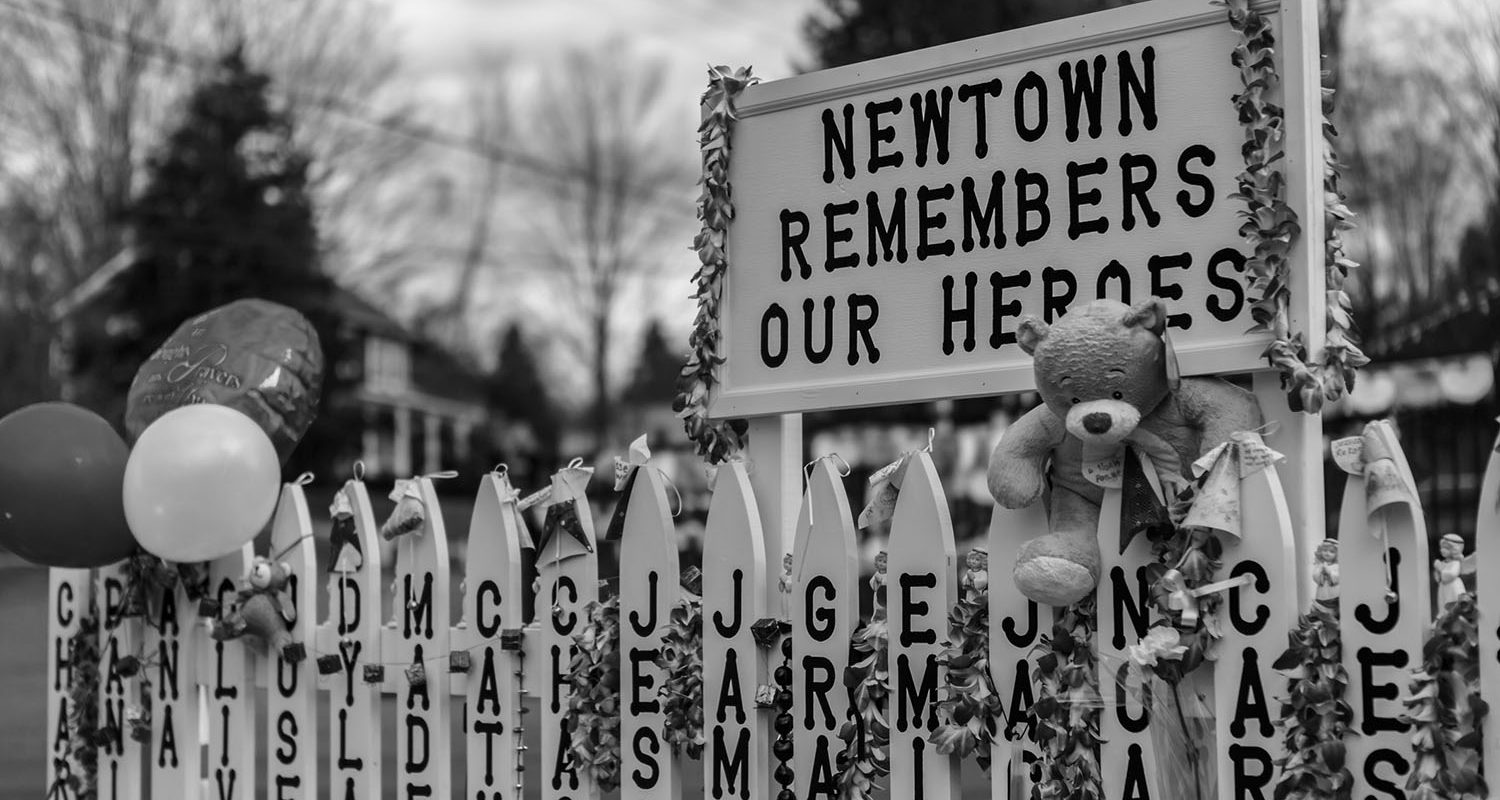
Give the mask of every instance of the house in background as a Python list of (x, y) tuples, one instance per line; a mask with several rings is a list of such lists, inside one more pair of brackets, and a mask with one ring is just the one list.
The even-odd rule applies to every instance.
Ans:
[[(343, 456), (364, 461), (366, 476), (375, 479), (403, 477), (449, 469), (472, 472), (471, 460), (489, 457), (489, 452), (476, 452), (475, 441), (482, 440), (490, 421), (484, 374), (434, 343), (424, 340), (355, 292), (335, 286), (328, 301), (346, 357), (340, 362), (325, 365), (325, 371), (337, 370), (343, 387), (338, 396), (324, 396), (322, 408), (347, 411), (358, 427), (338, 449)], [(52, 367), (62, 389), (62, 400), (77, 401), (77, 389), (70, 378), (70, 346), (79, 324), (96, 306), (111, 285), (137, 262), (128, 248), (113, 258), (51, 310), (60, 334), (53, 344)], [(349, 467), (336, 464), (318, 466), (341, 473)], [(107, 330), (116, 323), (110, 319), (101, 321)]]

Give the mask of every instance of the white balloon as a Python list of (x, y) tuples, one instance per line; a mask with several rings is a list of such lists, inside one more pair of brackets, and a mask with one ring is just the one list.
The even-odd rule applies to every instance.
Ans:
[(261, 428), (247, 415), (226, 406), (199, 404), (177, 408), (160, 417), (144, 430), (132, 450), (125, 469), (123, 495), (126, 520), (139, 545), (155, 555), (173, 562), (198, 562), (216, 559), (240, 548), (262, 530), (274, 512), (280, 488), (280, 465), (274, 446)]

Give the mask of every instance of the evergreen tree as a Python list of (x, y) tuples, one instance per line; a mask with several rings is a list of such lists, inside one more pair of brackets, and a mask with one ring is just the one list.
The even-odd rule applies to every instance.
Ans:
[[(550, 395), (535, 355), (519, 325), (511, 323), (502, 334), (498, 366), (489, 379), (489, 406), (502, 417), (501, 424), (526, 423), (535, 435), (535, 451), (529, 457), (540, 468), (551, 465), (556, 459), (561, 428), (557, 407)], [(517, 454), (501, 453), (501, 458), (514, 458)]]
[[(307, 188), (309, 160), (292, 145), (292, 120), (271, 106), (267, 97), (269, 78), (248, 66), (237, 49), (222, 57), (215, 71), (187, 98), (181, 122), (147, 164), (148, 183), (125, 211), (135, 261), (109, 288), (102, 313), (85, 322), (74, 365), (87, 389), (84, 399), (119, 422), (134, 372), (172, 331), (189, 317), (237, 299), (259, 297), (297, 309), (309, 318), (319, 334), (325, 358), (324, 398), (335, 396), (356, 370), (339, 369), (348, 346), (331, 308), (334, 284), (321, 272), (313, 205)], [(357, 452), (358, 436), (351, 412), (321, 403), (319, 416), (286, 469), (327, 468)]]
[(644, 332), (640, 356), (631, 380), (623, 394), (623, 400), (629, 403), (640, 405), (656, 403), (670, 404), (674, 396), (676, 380), (686, 357), (683, 348), (672, 345), (658, 320), (653, 320)]

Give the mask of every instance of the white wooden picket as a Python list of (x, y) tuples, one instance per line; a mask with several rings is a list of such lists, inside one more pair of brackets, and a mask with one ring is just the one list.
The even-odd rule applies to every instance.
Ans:
[(1287, 632), (1293, 629), (1299, 616), (1295, 545), (1289, 508), (1274, 464), (1239, 479), (1240, 538), (1217, 534), (1223, 546), (1222, 572), (1229, 580), (1249, 575), (1250, 583), (1228, 590), (1220, 617), (1222, 630), (1214, 678), (1214, 712), (1216, 731), (1217, 780), (1221, 797), (1269, 797), (1274, 794), (1275, 764), (1283, 755), (1281, 732), (1273, 723), (1280, 717), (1281, 700), (1286, 697), (1286, 677), (1272, 666), (1287, 644)]
[[(1481, 489), (1475, 530), (1474, 555), (1478, 579), (1476, 589), (1478, 646), (1481, 687), (1500, 687), (1500, 584), (1500, 562), (1500, 437), (1490, 454)], [(1491, 717), (1484, 724), (1481, 755), (1484, 773), (1489, 776), (1500, 776), (1500, 733)]]
[(99, 800), (121, 800), (141, 797), (143, 749), (141, 743), (132, 737), (127, 712), (139, 706), (139, 683), (121, 672), (129, 671), (124, 660), (133, 657), (142, 641), (142, 619), (137, 616), (126, 616), (127, 605), (125, 561), (99, 569), (96, 595), (100, 600), (100, 627), (99, 725), (106, 737), (98, 752), (96, 774)]
[(948, 637), (948, 612), (957, 600), (956, 550), (952, 525), (941, 482), (928, 452), (911, 455), (891, 522), (888, 565), (889, 673), (887, 719), (890, 729), (890, 790), (894, 796), (923, 800), (950, 800), (959, 796), (957, 757), (940, 755), (928, 742), (929, 733), (936, 728), (939, 691), (947, 686), (946, 669), (938, 663)]
[(1158, 616), (1149, 596), (1145, 565), (1153, 562), (1147, 535), (1138, 533), (1121, 553), (1121, 491), (1107, 488), (1101, 502), (1098, 533), (1101, 550), (1101, 579), (1096, 595), (1097, 621), (1096, 641), (1100, 690), (1105, 705), (1100, 718), (1102, 795), (1105, 800), (1162, 797), (1152, 732), (1153, 690), (1158, 685), (1144, 669), (1130, 660), (1129, 649), (1145, 635), (1148, 627)]
[[(482, 480), (469, 528), (463, 610), (464, 619), (454, 636), (453, 646), (467, 659), (467, 672), (454, 675), (454, 681), (464, 683), (467, 783), (464, 796), (481, 800), (514, 800), (521, 796), (521, 757), (524, 752), (521, 698), (523, 668), (519, 635), (524, 624), (520, 551), (522, 534), (513, 491), (505, 474), (491, 473)], [(513, 647), (505, 643), (507, 635), (515, 636)]]
[(1025, 716), (1036, 696), (1032, 678), (1035, 665), (1032, 655), (1042, 633), (1052, 625), (1053, 608), (1040, 605), (1022, 595), (1011, 576), (1011, 566), (1020, 547), (1026, 540), (1047, 530), (1047, 513), (1040, 502), (1021, 509), (1010, 509), (997, 505), (994, 509), (987, 538), (989, 557), (990, 670), (1005, 716), (1005, 723), (992, 751), (991, 796), (994, 800), (1029, 798), (1030, 777), (1029, 766), (1036, 758), (1037, 748), (1029, 736)]
[(300, 645), (306, 654), (300, 661), (292, 662), (273, 647), (266, 648), (259, 663), (267, 673), (267, 725), (264, 734), (264, 751), (267, 755), (266, 791), (269, 796), (289, 800), (317, 797), (318, 789), (317, 728), (318, 702), (315, 655), (318, 576), (311, 518), (302, 487), (296, 483), (284, 485), (274, 518), (268, 556), (285, 564), (290, 570), (288, 589), (296, 619), (289, 625), (294, 645)]
[(537, 551), (538, 589), (536, 605), (538, 657), (531, 659), (545, 678), (542, 682), (540, 719), (542, 752), (541, 793), (543, 800), (582, 800), (598, 797), (598, 790), (585, 765), (577, 763), (571, 749), (571, 733), (565, 713), (572, 688), (565, 682), (576, 645), (571, 637), (586, 624), (586, 606), (598, 598), (597, 561), (592, 552), (596, 542), (592, 514), (584, 513), (578, 516), (582, 532), (589, 543), (587, 547), (562, 531), (556, 533)]
[[(209, 639), (207, 628), (200, 628), (198, 640), (201, 644), (199, 670), (209, 690), (209, 742), (205, 794), (218, 800), (248, 800), (261, 796), (256, 790), (255, 685), (251, 646), (242, 638), (220, 641)], [(239, 583), (247, 573), (254, 559), (253, 547), (248, 543), (239, 550), (210, 563), (209, 593), (225, 617), (237, 608)]]
[(175, 800), (195, 796), (201, 785), (200, 750), (198, 739), (199, 710), (196, 665), (190, 640), (195, 635), (198, 621), (196, 605), (189, 600), (186, 587), (173, 586), (159, 591), (158, 596), (150, 598), (143, 655), (148, 665), (145, 670), (149, 683), (143, 684), (142, 691), (150, 697), (151, 712), (150, 737), (146, 745), (153, 797)]
[(660, 471), (649, 465), (637, 470), (619, 549), (629, 557), (620, 570), (621, 743), (622, 753), (621, 800), (677, 799), (682, 793), (681, 759), (670, 751), (662, 738), (666, 720), (658, 694), (667, 676), (655, 663), (669, 627), (672, 610), (681, 596), (676, 533), (670, 513), (665, 485)]
[(794, 746), (795, 794), (802, 800), (831, 800), (836, 797), (835, 758), (842, 746), (838, 735), (848, 713), (849, 699), (842, 680), (849, 663), (849, 641), (858, 623), (858, 567), (854, 523), (842, 479), (830, 459), (821, 459), (813, 465), (803, 512), (807, 519), (799, 519), (794, 561), (794, 584), (792, 594), (793, 689), (795, 725)]
[(745, 464), (731, 463), (719, 470), (706, 524), (703, 558), (703, 598), (704, 720), (706, 743), (703, 756), (704, 790), (712, 800), (766, 798), (774, 796), (770, 776), (770, 716), (757, 709), (754, 702), (756, 687), (769, 683), (767, 659), (754, 640), (752, 624), (768, 615), (768, 594), (762, 590), (768, 568), (761, 518)]
[(50, 794), (55, 788), (58, 800), (76, 800), (77, 794), (68, 782), (71, 777), (82, 777), (77, 753), (87, 744), (75, 741), (68, 720), (73, 709), (70, 691), (75, 675), (74, 639), (84, 622), (90, 616), (94, 589), (89, 569), (50, 569), (48, 593), (49, 600), (47, 658), (47, 715), (45, 732), (48, 738), (46, 769), (46, 784)]
[(398, 626), (383, 644), (384, 661), (395, 666), (386, 670), (387, 683), (393, 682), (397, 693), (397, 793), (404, 797), (451, 797), (449, 671), (450, 633), (449, 579), (450, 569), (445, 529), (431, 478), (420, 478), (421, 501), (427, 510), (421, 530), (399, 536), (396, 559), (396, 593)]
[[(1353, 709), (1353, 733), (1346, 743), (1348, 764), (1353, 776), (1356, 797), (1382, 794), (1405, 798), (1404, 786), (1411, 767), (1409, 724), (1401, 720), (1411, 669), (1420, 664), (1424, 631), (1431, 621), (1426, 527), (1420, 508), (1415, 507), (1416, 490), (1402, 450), (1388, 423), (1370, 423), (1393, 455), (1413, 505), (1393, 504), (1372, 515), (1368, 512), (1365, 479), (1351, 475), (1346, 482), (1340, 516), (1339, 557), (1341, 576), (1348, 576), (1340, 585), (1343, 661), (1349, 677), (1348, 701)], [(1392, 602), (1388, 602), (1385, 579), (1387, 551), (1390, 565)]]
[(374, 800), (382, 796), (380, 686), (365, 679), (365, 667), (380, 662), (381, 604), (381, 556), (377, 527), (366, 486), (359, 480), (349, 480), (340, 490), (350, 505), (362, 559), (358, 569), (351, 573), (330, 572), (327, 581), (329, 618), (318, 628), (316, 656), (336, 658), (337, 670), (320, 676), (319, 685), (330, 693), (328, 722), (330, 734), (327, 761), (331, 794), (341, 800)]

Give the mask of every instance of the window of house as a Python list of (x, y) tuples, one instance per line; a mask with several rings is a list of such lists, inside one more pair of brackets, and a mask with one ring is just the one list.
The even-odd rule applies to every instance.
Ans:
[(378, 337), (370, 337), (366, 342), (366, 377), (368, 386), (373, 389), (400, 392), (410, 387), (410, 352), (407, 344)]

